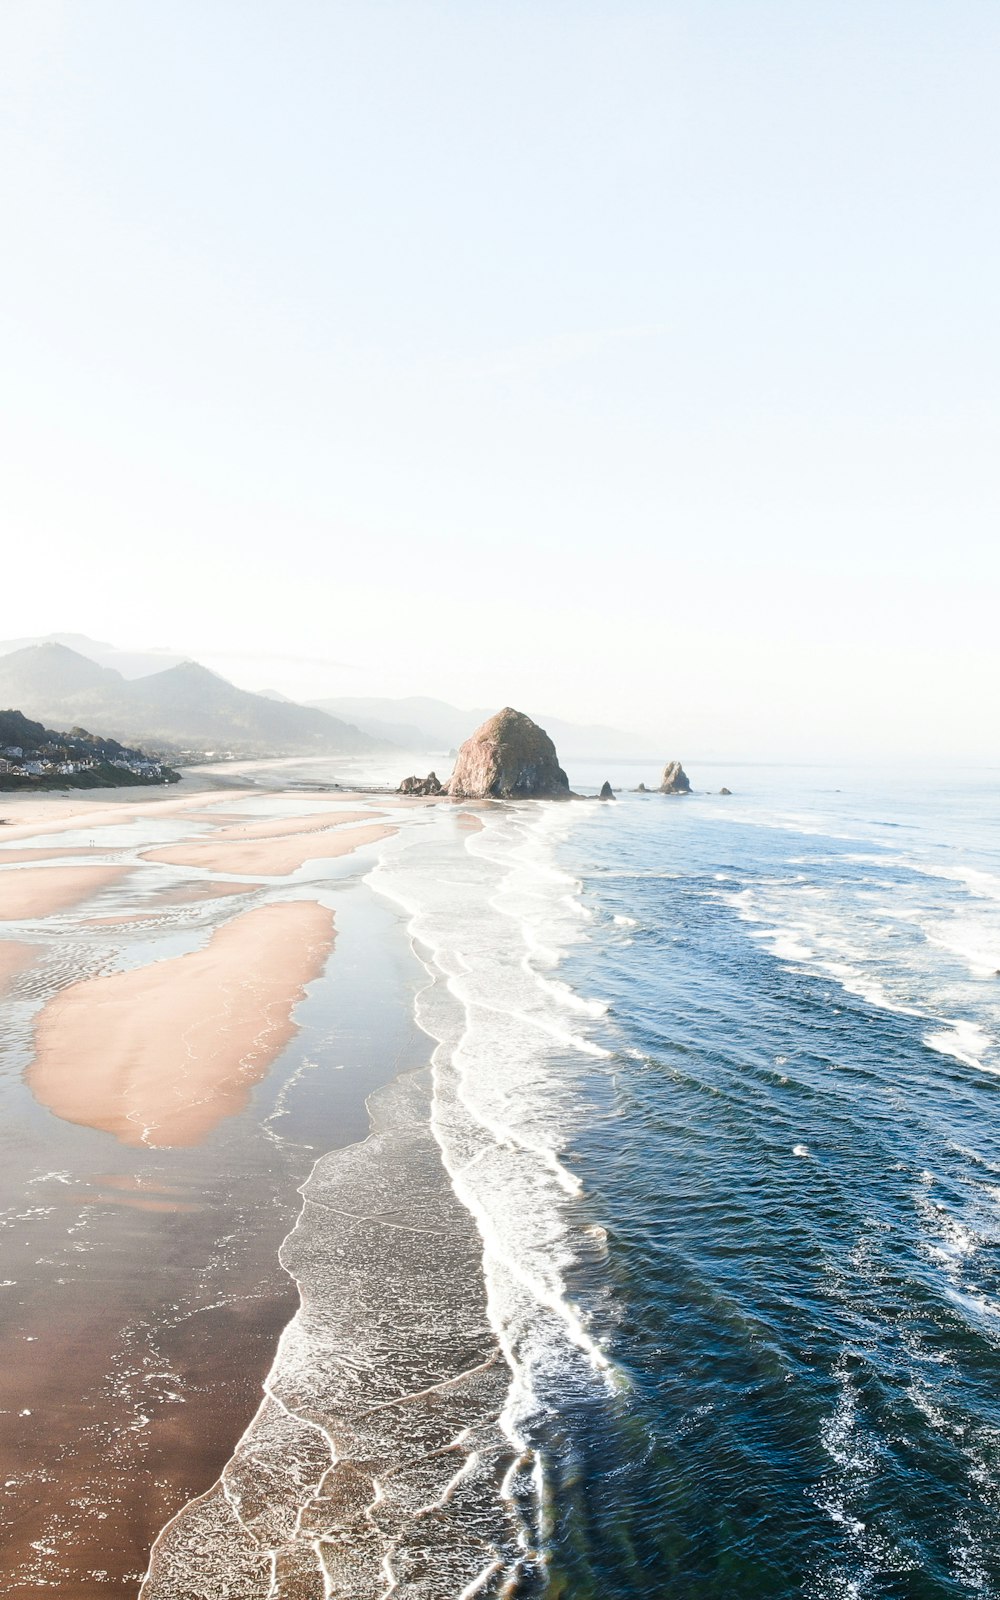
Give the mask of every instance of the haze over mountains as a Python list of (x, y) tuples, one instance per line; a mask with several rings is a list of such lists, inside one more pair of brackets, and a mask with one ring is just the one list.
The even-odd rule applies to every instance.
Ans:
[[(369, 734), (413, 750), (455, 749), (498, 709), (494, 707), (463, 709), (433, 698), (414, 696), (399, 699), (368, 697), (339, 697), (310, 701), (311, 705), (347, 720)], [(644, 742), (636, 735), (600, 725), (576, 725), (554, 716), (532, 711), (531, 715), (553, 739), (562, 757), (641, 756)]]
[[(403, 698), (343, 697), (296, 703), (274, 689), (252, 694), (201, 665), (164, 651), (125, 651), (80, 634), (62, 633), (43, 638), (0, 642), (0, 704), (62, 730), (78, 725), (106, 736), (155, 747), (176, 756), (353, 755), (395, 746), (404, 751), (438, 753), (456, 749), (496, 708), (462, 709), (441, 700), (417, 696)], [(537, 716), (563, 754), (570, 757), (641, 755), (644, 741), (613, 728), (576, 725), (542, 713)]]
[(124, 650), (106, 641), (99, 641), (82, 634), (67, 632), (56, 632), (43, 637), (33, 636), (0, 642), (0, 657), (39, 644), (58, 643), (103, 666), (116, 669), (126, 680), (151, 675), (180, 664), (187, 658), (182, 654), (164, 649), (140, 650)]
[(27, 716), (63, 730), (76, 725), (124, 741), (192, 755), (293, 755), (360, 754), (380, 748), (378, 740), (322, 711), (290, 703), (280, 703), (240, 689), (191, 660), (132, 680), (59, 643), (40, 643), (0, 656), (0, 706), (20, 710)]

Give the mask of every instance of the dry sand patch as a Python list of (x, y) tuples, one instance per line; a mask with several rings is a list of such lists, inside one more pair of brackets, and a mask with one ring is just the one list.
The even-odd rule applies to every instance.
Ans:
[(211, 840), (253, 840), (315, 833), (339, 826), (375, 821), (379, 816), (379, 811), (368, 811), (312, 814), (302, 818), (268, 819), (257, 822), (236, 822), (231, 826), (225, 826), (212, 831)]
[(331, 826), (314, 834), (257, 839), (220, 839), (217, 834), (210, 839), (159, 848), (143, 853), (143, 860), (250, 876), (279, 876), (289, 874), (311, 860), (336, 858), (350, 853), (358, 847), (386, 838), (397, 831), (393, 826), (378, 823), (346, 831)]
[(292, 1013), (307, 984), (321, 973), (334, 939), (333, 913), (314, 901), (294, 901), (253, 908), (218, 929), (202, 950), (129, 971), (78, 983), (56, 995), (43, 1009), (36, 1028), (36, 1054), (26, 1078), (37, 1100), (63, 1119), (113, 1133), (124, 1143), (173, 1146), (197, 1143), (224, 1117), (244, 1109), (251, 1089), (296, 1031)]
[(101, 889), (121, 879), (132, 869), (124, 866), (80, 867), (45, 867), (21, 867), (0, 874), (0, 920), (35, 920), (78, 904), (93, 896)]

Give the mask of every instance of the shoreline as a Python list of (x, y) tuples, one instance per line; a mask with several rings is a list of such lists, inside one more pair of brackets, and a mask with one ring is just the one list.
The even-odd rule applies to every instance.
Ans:
[[(42, 964), (21, 986), (37, 1048), (24, 1088), (49, 1130), (36, 1224), (38, 1265), (51, 1261), (0, 1344), (0, 1405), (22, 1402), (10, 1481), (27, 1486), (46, 1439), (59, 1439), (60, 1464), (50, 1497), (19, 1523), (11, 1600), (54, 1585), (70, 1600), (84, 1600), (97, 1582), (115, 1600), (174, 1600), (182, 1593), (265, 1595), (276, 1571), (293, 1591), (362, 1596), (429, 1559), (451, 1589), (489, 1593), (522, 1569), (538, 1536), (537, 1466), (522, 1425), (531, 1361), (510, 1342), (507, 1301), (516, 1251), (481, 1184), (562, 1204), (568, 1180), (553, 1149), (496, 1140), (509, 1065), (502, 1032), (487, 1047), (472, 1025), (476, 984), (501, 982), (500, 1025), (530, 1028), (513, 1064), (531, 1077), (551, 992), (531, 987), (525, 1017), (502, 951), (528, 927), (493, 903), (522, 872), (521, 848), (546, 857), (551, 830), (536, 808), (394, 801), (361, 811), (356, 792), (284, 789), (200, 792), (95, 812), (24, 817), (19, 827), (50, 842), (54, 856), (107, 828), (105, 854), (125, 876), (101, 892), (101, 916), (85, 901), (26, 933)], [(469, 1042), (501, 1066), (496, 1107), (469, 1100)], [(68, 1230), (48, 1198), (56, 1193), (69, 1175), (78, 1219)], [(77, 1227), (103, 1264), (100, 1277), (72, 1255)], [(61, 1345), (62, 1331), (88, 1327), (86, 1350)], [(77, 951), (93, 950), (90, 971), (74, 974)], [(543, 865), (538, 880), (548, 898), (553, 874)], [(40, 871), (36, 858), (8, 873)], [(561, 1305), (557, 1279), (543, 1293)], [(542, 1251), (530, 1271), (550, 1272)], [(24, 1192), (40, 1179), (29, 1164)]]
[[(0, 1406), (9, 1422), (0, 1451), (11, 1516), (3, 1564), (12, 1600), (54, 1587), (69, 1600), (101, 1594), (134, 1600), (152, 1539), (175, 1512), (214, 1481), (258, 1405), (261, 1384), (297, 1302), (277, 1255), (295, 1220), (298, 1187), (319, 1155), (367, 1135), (369, 1091), (414, 1065), (409, 943), (390, 931), (399, 921), (360, 886), (373, 850), (397, 827), (355, 825), (373, 813), (348, 809), (344, 791), (309, 797), (315, 816), (306, 823), (298, 792), (206, 789), (142, 803), (21, 802), (18, 823), (0, 828), (0, 882), (20, 880), (34, 920), (3, 926), (0, 955), (13, 1025), (1, 1046), (14, 1067), (4, 1083), (7, 1160), (0, 1197), (21, 1219), (20, 1250), (11, 1234), (1, 1263)], [(268, 854), (271, 881), (212, 880), (200, 868), (142, 861), (143, 843), (161, 844), (164, 834)], [(33, 876), (109, 872), (116, 876), (44, 914)], [(115, 866), (38, 866), (107, 829), (115, 829), (93, 852)], [(195, 1072), (175, 1073), (179, 1040), (197, 1043)], [(16, 840), (44, 837), (24, 864)], [(275, 851), (294, 851), (293, 878)], [(341, 949), (328, 961), (335, 920)], [(239, 1007), (226, 1017), (227, 988)]]

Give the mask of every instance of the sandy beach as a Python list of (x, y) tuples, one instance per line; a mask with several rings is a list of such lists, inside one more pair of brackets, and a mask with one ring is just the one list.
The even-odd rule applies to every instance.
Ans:
[(0, 873), (0, 920), (35, 920), (69, 908), (91, 898), (101, 890), (120, 881), (130, 869), (123, 866), (64, 867), (44, 866), (31, 866)]
[(323, 964), (333, 945), (333, 915), (315, 901), (295, 901), (251, 909), (217, 930), (205, 950), (71, 986), (45, 1006), (37, 1023), (35, 1056), (27, 1080), (38, 1101), (66, 1120), (110, 1132), (126, 1144), (177, 1146), (200, 1140), (219, 1119), (241, 1108), (251, 1088), (292, 1034), (292, 1009)]
[(42, 833), (46, 835), (78, 830), (92, 830), (106, 826), (117, 825), (146, 816), (173, 816), (201, 807), (230, 802), (244, 792), (231, 789), (198, 789), (178, 796), (176, 789), (157, 791), (156, 797), (143, 796), (137, 799), (134, 787), (104, 791), (97, 802), (78, 791), (59, 795), (33, 795), (7, 794), (0, 797), (0, 844)]
[(0, 1076), (0, 1206), (18, 1222), (0, 1242), (0, 1467), (9, 1507), (0, 1560), (3, 1594), (21, 1600), (44, 1590), (75, 1600), (99, 1594), (134, 1600), (151, 1543), (167, 1518), (214, 1480), (255, 1409), (279, 1335), (295, 1309), (295, 1290), (278, 1263), (278, 1249), (299, 1208), (298, 1189), (317, 1154), (367, 1132), (366, 1092), (393, 1075), (410, 1050), (425, 1059), (399, 964), (411, 958), (405, 941), (395, 944), (395, 916), (360, 889), (374, 846), (408, 823), (345, 791), (312, 793), (198, 782), (187, 789), (11, 796), (0, 801), (0, 993), (5, 997), (4, 1076)]
[(380, 822), (341, 832), (332, 820), (323, 830), (311, 829), (305, 834), (258, 837), (214, 835), (211, 839), (143, 852), (143, 859), (147, 861), (239, 874), (270, 877), (287, 875), (311, 860), (334, 859), (348, 854), (361, 846), (377, 842), (392, 835), (396, 829)]

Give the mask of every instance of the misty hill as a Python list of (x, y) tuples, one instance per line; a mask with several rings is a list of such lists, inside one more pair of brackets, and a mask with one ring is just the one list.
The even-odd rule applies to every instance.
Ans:
[(159, 672), (181, 663), (185, 657), (166, 651), (133, 651), (123, 650), (106, 641), (99, 641), (78, 633), (53, 633), (45, 636), (28, 637), (0, 642), (0, 657), (36, 645), (51, 643), (58, 643), (102, 666), (113, 668), (128, 680)]
[[(337, 716), (348, 718), (368, 734), (416, 751), (456, 750), (474, 730), (495, 713), (497, 707), (464, 710), (433, 698), (414, 696), (400, 699), (340, 697), (311, 702), (317, 707)], [(601, 725), (577, 725), (559, 718), (540, 714), (536, 719), (554, 741), (561, 756), (574, 758), (642, 755), (649, 742), (634, 734)]]
[(17, 705), (29, 716), (54, 726), (97, 726), (116, 739), (181, 752), (190, 757), (210, 753), (231, 753), (237, 756), (358, 754), (378, 748), (378, 740), (322, 710), (273, 700), (239, 689), (195, 662), (185, 662), (133, 680), (59, 643), (42, 643), (0, 656), (0, 705)]

